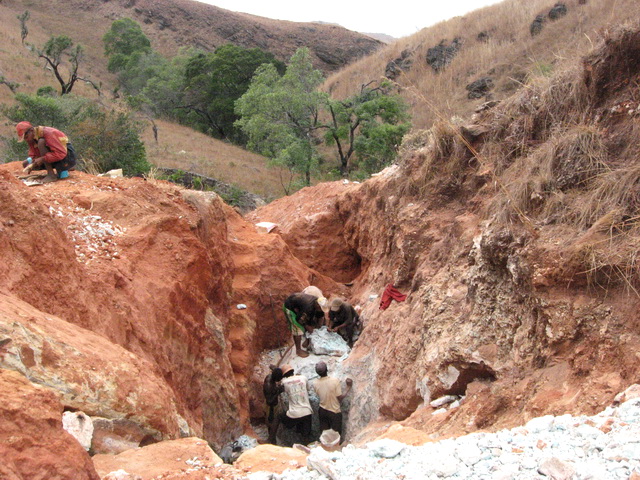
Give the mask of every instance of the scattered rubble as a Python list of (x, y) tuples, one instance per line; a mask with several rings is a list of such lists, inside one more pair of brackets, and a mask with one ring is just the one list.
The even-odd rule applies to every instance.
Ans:
[(636, 398), (616, 407), (609, 407), (596, 416), (547, 416), (533, 419), (524, 426), (491, 434), (477, 433), (420, 446), (410, 446), (388, 439), (371, 442), (364, 449), (348, 445), (338, 452), (328, 452), (321, 448), (313, 448), (307, 460), (307, 468), (272, 476), (272, 480), (343, 480), (355, 478), (382, 478), (412, 480), (433, 480), (446, 478), (483, 480), (520, 478), (533, 479), (628, 479), (631, 475), (640, 473), (640, 399)]

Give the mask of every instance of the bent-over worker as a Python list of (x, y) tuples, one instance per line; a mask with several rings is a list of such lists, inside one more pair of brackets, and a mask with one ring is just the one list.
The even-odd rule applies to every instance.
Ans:
[(308, 339), (303, 346), (302, 339), (305, 331), (311, 332), (316, 328), (324, 325), (324, 311), (320, 302), (325, 301), (324, 297), (318, 297), (303, 293), (296, 293), (291, 295), (285, 300), (283, 309), (291, 331), (296, 349), (296, 354), (301, 357), (306, 357), (310, 354), (302, 348), (308, 346)]
[(23, 162), (23, 166), (27, 172), (34, 170), (46, 170), (47, 174), (41, 182), (46, 183), (69, 177), (69, 172), (76, 164), (76, 154), (66, 134), (52, 127), (39, 126), (35, 127), (25, 120), (16, 124), (16, 130), (19, 142), (26, 141), (29, 148), (29, 158)]
[(329, 316), (330, 324), (329, 331), (338, 333), (348, 344), (350, 348), (353, 347), (353, 338), (355, 329), (359, 320), (359, 316), (353, 306), (340, 298), (335, 298), (330, 302)]

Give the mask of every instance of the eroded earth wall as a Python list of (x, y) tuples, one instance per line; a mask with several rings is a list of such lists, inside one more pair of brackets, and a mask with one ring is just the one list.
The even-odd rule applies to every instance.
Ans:
[(166, 182), (153, 182), (142, 179), (102, 178), (75, 172), (69, 181), (28, 188), (18, 177), (22, 170), (16, 162), (0, 168), (0, 338), (11, 338), (0, 361), (0, 367), (20, 372), (26, 378), (57, 393), (64, 408), (100, 418), (102, 445), (116, 442), (128, 446), (191, 435), (207, 439), (217, 450), (249, 429), (249, 382), (257, 356), (265, 348), (277, 348), (291, 340), (280, 308), (285, 297), (313, 282), (326, 289), (336, 285), (329, 279), (313, 271), (295, 258), (280, 237), (260, 233), (213, 194), (186, 191)]
[[(304, 191), (259, 209), (253, 218), (280, 224), (284, 239), (298, 231), (318, 232), (314, 245), (331, 244), (359, 260), (348, 299), (363, 307), (364, 331), (348, 361), (355, 382), (348, 427), (350, 438), (365, 441), (396, 420), (438, 436), (517, 425), (541, 414), (593, 413), (610, 402), (615, 393), (637, 381), (637, 353), (639, 345), (640, 304), (637, 253), (640, 184), (637, 167), (638, 121), (638, 84), (628, 80), (639, 75), (637, 28), (612, 32), (600, 48), (580, 64), (543, 84), (532, 86), (497, 107), (484, 109), (465, 126), (447, 121), (406, 141), (401, 162), (360, 185), (326, 184), (317, 188), (338, 192), (320, 213), (314, 196)], [(434, 415), (429, 401), (446, 394), (465, 397), (460, 407)], [(393, 301), (387, 310), (379, 310), (380, 296), (388, 283), (409, 296), (402, 302)], [(341, 225), (341, 231), (324, 236), (320, 224)], [(294, 223), (289, 217), (293, 210), (299, 215)], [(308, 248), (299, 257), (309, 259)], [(355, 271), (345, 267), (343, 277)], [(291, 241), (294, 252), (301, 248)]]

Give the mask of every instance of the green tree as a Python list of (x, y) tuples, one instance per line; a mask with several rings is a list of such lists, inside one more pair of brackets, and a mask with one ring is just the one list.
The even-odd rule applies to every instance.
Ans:
[(235, 103), (248, 89), (254, 74), (260, 65), (268, 63), (273, 64), (280, 73), (284, 72), (284, 64), (276, 59), (272, 54), (256, 48), (249, 49), (234, 45), (228, 44), (220, 47), (212, 53), (198, 53), (189, 58), (185, 67), (184, 100), (183, 110), (194, 115), (195, 124), (202, 130), (220, 138), (224, 138), (241, 143), (240, 132), (234, 125), (238, 117), (234, 110)]
[[(27, 119), (34, 125), (53, 126), (65, 132), (71, 140), (80, 159), (79, 166), (84, 167), (90, 164), (100, 172), (121, 167), (126, 175), (137, 175), (148, 171), (150, 167), (146, 159), (145, 147), (140, 138), (141, 127), (130, 115), (107, 110), (91, 100), (72, 95), (58, 96), (42, 96), (19, 94), (15, 98), (15, 105), (1, 108), (4, 115), (14, 123)], [(14, 161), (26, 154), (24, 143), (18, 143), (13, 135), (7, 142), (4, 154), (5, 161)]]
[(105, 55), (108, 59), (108, 70), (113, 73), (119, 72), (128, 68), (131, 58), (135, 54), (148, 54), (152, 52), (151, 43), (142, 30), (139, 24), (130, 18), (123, 18), (113, 22), (110, 28), (103, 37), (103, 42), (105, 49)]
[(157, 52), (151, 52), (147, 53), (139, 52), (135, 52), (130, 58), (125, 68), (118, 73), (118, 80), (125, 93), (129, 95), (140, 95), (151, 79), (165, 78), (171, 67), (166, 59)]
[(351, 157), (355, 154), (364, 164), (365, 171), (376, 171), (393, 160), (397, 154), (397, 149), (403, 137), (409, 129), (407, 106), (400, 96), (391, 94), (391, 83), (384, 81), (377, 86), (371, 88), (371, 83), (362, 86), (360, 92), (344, 100), (328, 100), (327, 105), (330, 116), (330, 120), (326, 127), (325, 140), (328, 144), (336, 146), (341, 175), (346, 176), (349, 171)]
[[(236, 103), (236, 111), (240, 118), (236, 123), (247, 134), (249, 148), (269, 158), (271, 164), (288, 168), (291, 172), (302, 175), (305, 184), (310, 185), (311, 173), (317, 165), (318, 161), (317, 147), (318, 143), (317, 131), (320, 127), (319, 118), (319, 108), (327, 100), (327, 95), (316, 90), (323, 80), (322, 73), (313, 68), (309, 51), (306, 47), (297, 50), (292, 57), (284, 75), (280, 76), (274, 64), (266, 64), (259, 67), (248, 90)], [(289, 194), (291, 185), (283, 185), (285, 193)]]
[(128, 17), (113, 22), (110, 28), (103, 37), (104, 51), (108, 61), (108, 71), (118, 74), (118, 81), (120, 86), (127, 95), (140, 95), (147, 84), (151, 79), (160, 77), (166, 73), (169, 62), (162, 56), (151, 48), (151, 44), (138, 23)]

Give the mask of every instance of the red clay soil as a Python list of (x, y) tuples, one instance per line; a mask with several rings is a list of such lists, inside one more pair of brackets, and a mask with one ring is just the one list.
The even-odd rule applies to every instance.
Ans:
[[(171, 184), (140, 179), (109, 179), (73, 172), (70, 179), (42, 186), (27, 187), (16, 177), (22, 173), (18, 163), (0, 166), (0, 246), (0, 291), (27, 303), (44, 315), (52, 315), (78, 328), (86, 329), (123, 348), (117, 355), (135, 355), (168, 389), (168, 401), (174, 404), (183, 431), (204, 438), (218, 449), (249, 428), (248, 382), (258, 352), (286, 344), (291, 339), (280, 307), (286, 296), (314, 283), (327, 291), (341, 291), (333, 281), (309, 269), (292, 255), (279, 236), (261, 234), (215, 195), (185, 191)], [(155, 426), (157, 440), (176, 437), (178, 429)], [(0, 324), (0, 335), (17, 336), (18, 327), (7, 320)], [(12, 361), (0, 362), (1, 367), (29, 370), (15, 354)], [(79, 403), (73, 406), (95, 414), (100, 409)], [(235, 308), (240, 303), (247, 305), (246, 311)], [(44, 345), (52, 340), (43, 334)]]
[(49, 389), (34, 385), (19, 373), (0, 368), (0, 389), (2, 396), (0, 407), (0, 478), (8, 480), (23, 480), (41, 478), (56, 480), (96, 480), (100, 479), (88, 454), (73, 437), (62, 429), (62, 419), (63, 407), (56, 394)]

